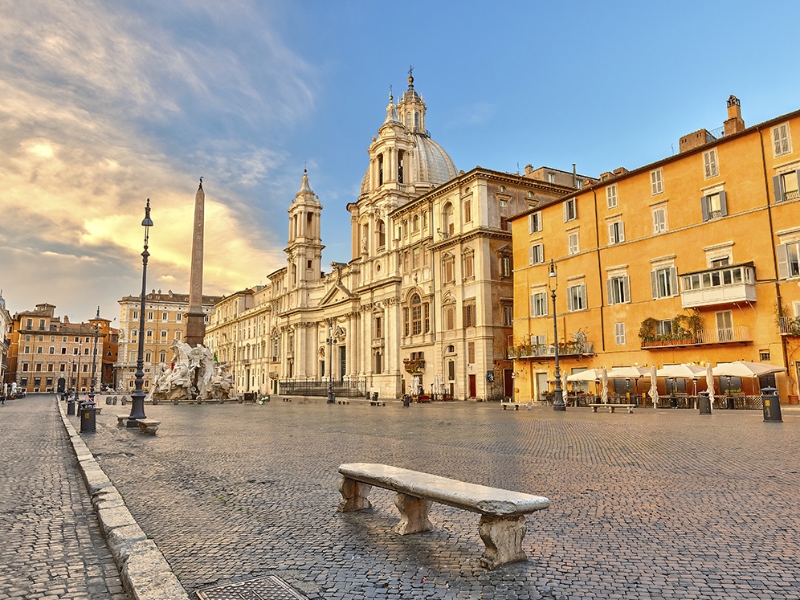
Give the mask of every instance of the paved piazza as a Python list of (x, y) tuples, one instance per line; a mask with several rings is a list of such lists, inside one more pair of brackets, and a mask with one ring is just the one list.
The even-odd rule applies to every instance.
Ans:
[[(147, 405), (147, 416), (163, 421), (155, 437), (116, 427), (115, 413), (128, 413), (130, 407), (108, 406), (98, 418), (98, 433), (82, 436), (122, 495), (137, 522), (158, 545), (187, 590), (276, 574), (311, 599), (514, 598), (800, 598), (800, 411), (784, 410), (784, 423), (763, 423), (761, 411), (716, 411), (710, 417), (691, 410), (638, 410), (632, 414), (593, 413), (584, 407), (557, 414), (547, 407), (505, 412), (497, 404), (461, 403), (371, 407), (360, 401), (347, 405), (326, 405), (323, 400), (285, 402), (275, 396), (268, 405)], [(390, 531), (399, 519), (390, 491), (372, 489), (373, 510), (343, 514), (334, 512), (339, 500), (337, 466), (345, 462), (379, 462), (492, 486), (550, 497), (552, 508), (529, 516), (524, 547), (531, 560), (487, 571), (478, 566), (483, 546), (478, 534), (478, 515), (434, 503), (430, 511), (436, 531), (401, 537)]]
[(119, 572), (107, 547), (58, 410), (53, 394), (30, 394), (24, 399), (10, 400), (0, 407), (0, 532), (0, 600), (57, 600), (128, 600), (129, 596), (123, 589)]

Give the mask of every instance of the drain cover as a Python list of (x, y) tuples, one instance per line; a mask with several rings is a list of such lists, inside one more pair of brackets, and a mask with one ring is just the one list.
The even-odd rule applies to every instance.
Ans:
[(216, 587), (196, 592), (199, 600), (308, 600), (306, 596), (301, 595), (294, 590), (283, 580), (275, 576), (264, 577)]

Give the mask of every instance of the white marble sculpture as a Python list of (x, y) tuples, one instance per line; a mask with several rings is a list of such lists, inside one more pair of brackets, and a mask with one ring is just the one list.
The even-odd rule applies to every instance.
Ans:
[(174, 356), (171, 366), (163, 365), (157, 368), (151, 389), (146, 400), (156, 403), (162, 400), (176, 402), (200, 402), (210, 400), (223, 401), (230, 398), (233, 385), (232, 376), (226, 372), (226, 366), (217, 364), (210, 349), (200, 346), (192, 347), (177, 339), (172, 345)]

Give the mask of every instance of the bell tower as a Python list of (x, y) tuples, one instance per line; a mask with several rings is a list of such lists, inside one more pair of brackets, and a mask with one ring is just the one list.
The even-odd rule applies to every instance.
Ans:
[(306, 170), (304, 169), (301, 186), (288, 210), (289, 216), (289, 226), (288, 245), (285, 251), (287, 255), (288, 283), (290, 289), (295, 289), (306, 286), (308, 282), (319, 280), (321, 276), (321, 262), (323, 246), (321, 242), (321, 223), (320, 219), (322, 207), (319, 200), (310, 187)]

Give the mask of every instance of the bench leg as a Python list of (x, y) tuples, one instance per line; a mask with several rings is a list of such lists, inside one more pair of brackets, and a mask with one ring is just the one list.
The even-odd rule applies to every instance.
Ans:
[(611, 406), (609, 406), (609, 411), (610, 413), (614, 413), (615, 409), (615, 407)]
[(480, 536), (485, 545), (485, 552), (480, 560), (481, 566), (491, 569), (506, 563), (528, 560), (522, 548), (522, 541), (526, 532), (526, 520), (524, 515), (508, 517), (497, 517), (482, 515), (480, 520), (479, 529)]
[(597, 406), (593, 406), (592, 408), (592, 412), (596, 413), (597, 411), (598, 406), (597, 408)]
[(431, 503), (429, 500), (416, 497), (401, 493), (397, 493), (395, 497), (394, 502), (401, 515), (401, 522), (393, 529), (399, 534), (404, 535), (432, 530), (433, 526), (428, 517), (428, 513)]
[(338, 512), (349, 512), (372, 508), (371, 503), (367, 497), (372, 486), (364, 483), (353, 480), (343, 476), (340, 481), (339, 486), (339, 490), (342, 495), (342, 499), (337, 509)]

